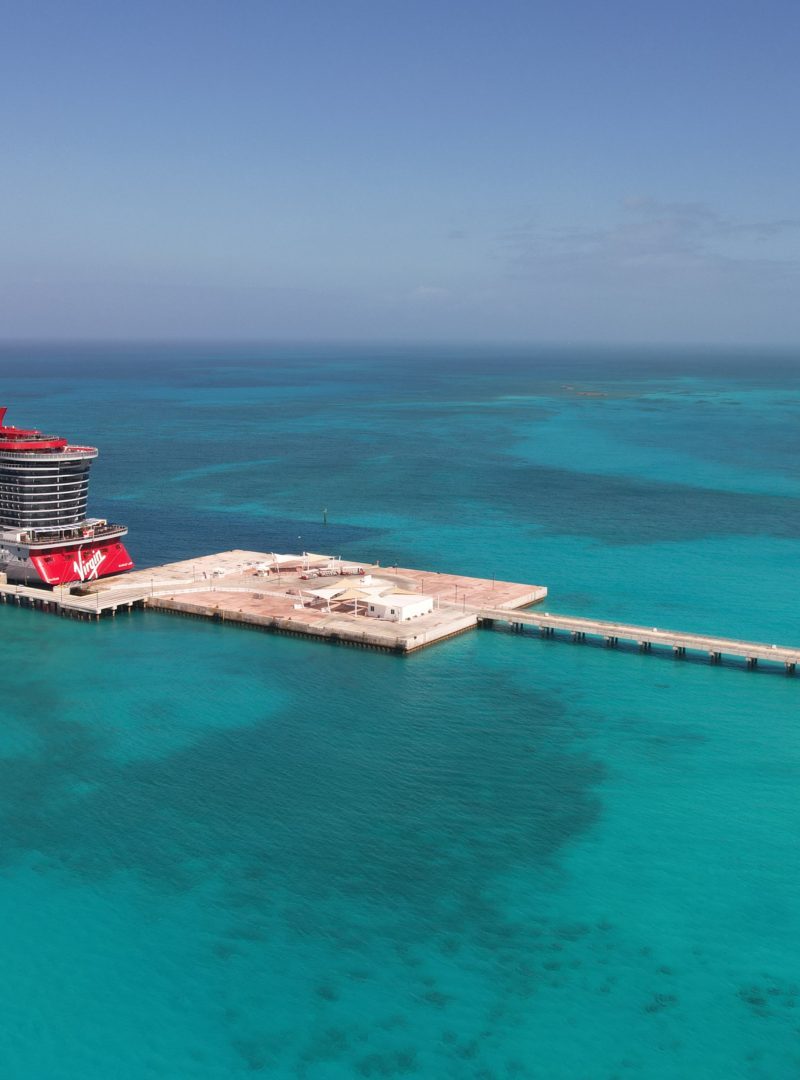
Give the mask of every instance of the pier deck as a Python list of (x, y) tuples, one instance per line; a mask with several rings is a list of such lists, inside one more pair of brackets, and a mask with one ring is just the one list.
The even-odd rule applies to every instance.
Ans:
[[(374, 564), (332, 560), (330, 556), (310, 553), (294, 556), (275, 556), (269, 553), (233, 550), (101, 579), (76, 590), (50, 590), (12, 584), (0, 585), (0, 599), (82, 618), (97, 618), (140, 607), (233, 623), (319, 639), (405, 653), (477, 627), (479, 607), (491, 603), (503, 610), (527, 606), (547, 597), (546, 587)], [(367, 616), (368, 588), (386, 596), (402, 593), (432, 598), (434, 607), (429, 613), (398, 623)], [(346, 590), (344, 598), (321, 598), (315, 591), (339, 587)], [(326, 576), (308, 577), (323, 569)], [(331, 570), (332, 562), (340, 573)]]
[[(195, 560), (190, 582), (186, 564), (173, 564), (169, 571), (174, 581), (166, 583), (156, 577), (144, 604), (151, 608), (231, 622), (337, 642), (405, 653), (419, 649), (478, 626), (477, 609), (492, 598), (501, 608), (526, 606), (544, 599), (548, 591), (544, 587), (412, 569), (346, 561), (340, 564), (344, 575), (305, 579), (305, 573), (327, 567), (329, 556), (309, 555), (295, 565), (285, 562), (266, 573), (256, 570), (270, 558), (262, 553), (232, 552), (202, 560)], [(403, 622), (388, 622), (366, 616), (367, 598), (325, 601), (312, 596), (315, 589), (344, 585), (357, 594), (369, 578), (373, 587), (387, 594), (395, 592), (431, 597), (436, 607), (428, 614)], [(175, 584), (176, 572), (183, 575), (182, 583)], [(364, 575), (353, 575), (355, 569), (363, 569)]]
[(547, 637), (559, 632), (569, 633), (573, 641), (586, 641), (587, 637), (603, 638), (607, 646), (614, 647), (623, 641), (637, 645), (641, 651), (648, 651), (654, 646), (670, 648), (676, 656), (683, 657), (690, 651), (706, 654), (711, 663), (719, 663), (724, 656), (743, 659), (749, 667), (755, 667), (760, 660), (782, 663), (792, 675), (800, 659), (800, 646), (788, 646), (676, 631), (617, 622), (552, 614), (547, 612), (512, 612), (499, 608), (484, 608), (478, 613), (479, 623), (490, 626), (498, 622), (505, 623), (515, 628), (534, 627)]

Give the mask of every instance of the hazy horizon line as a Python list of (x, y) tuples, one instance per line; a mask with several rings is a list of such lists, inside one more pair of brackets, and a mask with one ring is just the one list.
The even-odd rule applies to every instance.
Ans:
[(225, 337), (92, 337), (47, 336), (43, 337), (0, 337), (0, 348), (69, 346), (74, 347), (105, 347), (109, 346), (142, 347), (154, 346), (193, 347), (325, 347), (375, 348), (400, 349), (409, 347), (442, 348), (508, 348), (565, 349), (585, 348), (633, 350), (638, 349), (665, 350), (677, 349), (750, 351), (755, 349), (762, 350), (785, 351), (800, 349), (800, 342), (731, 342), (723, 340), (686, 340), (664, 341), (599, 339), (595, 340), (561, 340), (522, 338), (422, 338), (278, 337), (253, 337), (247, 338)]

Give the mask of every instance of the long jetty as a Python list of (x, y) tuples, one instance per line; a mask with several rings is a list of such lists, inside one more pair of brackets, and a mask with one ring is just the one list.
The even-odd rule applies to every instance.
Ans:
[(711, 664), (720, 664), (724, 656), (742, 659), (750, 670), (756, 668), (759, 660), (783, 664), (787, 673), (793, 676), (800, 659), (800, 645), (794, 647), (676, 631), (617, 622), (552, 614), (545, 612), (526, 612), (497, 608), (483, 608), (478, 613), (479, 625), (491, 627), (498, 623), (507, 625), (516, 632), (521, 632), (527, 627), (534, 627), (544, 637), (554, 637), (558, 633), (568, 635), (573, 642), (585, 642), (590, 638), (602, 640), (606, 647), (613, 648), (624, 642), (637, 646), (640, 652), (650, 652), (653, 646), (671, 649), (675, 657), (682, 658), (691, 652), (705, 654)]

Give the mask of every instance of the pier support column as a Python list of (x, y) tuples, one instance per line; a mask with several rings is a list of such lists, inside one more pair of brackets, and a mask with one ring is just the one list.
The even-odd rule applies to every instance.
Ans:
[(759, 660), (755, 657), (746, 657), (746, 665), (748, 670), (752, 670), (756, 668)]
[(675, 645), (673, 648), (673, 652), (676, 658), (685, 658), (686, 650), (684, 646)]
[(721, 653), (715, 651), (711, 651), (708, 655), (710, 664), (717, 665), (721, 663)]
[(605, 639), (605, 644), (607, 648), (614, 648), (618, 643), (618, 639), (613, 636), (607, 636)]
[(795, 676), (796, 664), (793, 662), (787, 661), (785, 664), (785, 671), (787, 676)]

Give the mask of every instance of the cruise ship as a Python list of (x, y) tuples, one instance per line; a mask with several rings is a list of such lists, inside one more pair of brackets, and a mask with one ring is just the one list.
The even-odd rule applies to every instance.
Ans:
[(132, 569), (133, 563), (122, 541), (128, 527), (86, 516), (90, 466), (99, 454), (97, 448), (70, 444), (66, 439), (31, 429), (22, 429), (5, 425), (6, 407), (0, 407), (0, 573), (5, 573), (7, 581), (38, 586), (57, 586), (92, 580)]

